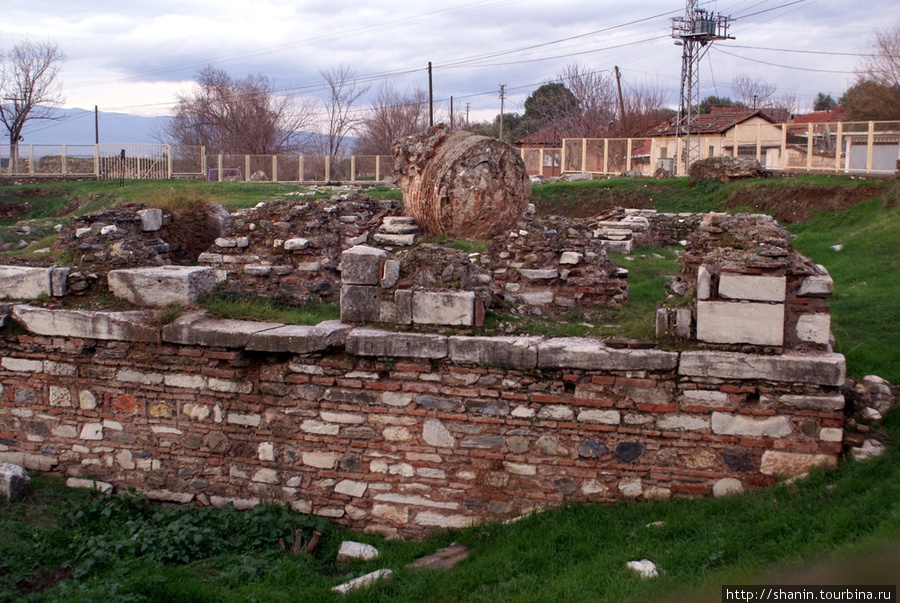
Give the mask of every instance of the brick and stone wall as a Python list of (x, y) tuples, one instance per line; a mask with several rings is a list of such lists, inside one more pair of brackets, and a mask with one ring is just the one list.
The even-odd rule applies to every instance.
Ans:
[(715, 489), (763, 487), (819, 464), (834, 465), (842, 449), (844, 357), (818, 350), (769, 355), (703, 350), (677, 352), (610, 347), (597, 340), (526, 337), (473, 337), (385, 331), (333, 322), (311, 327), (212, 319), (191, 313), (166, 326), (153, 321), (153, 314), (55, 310), (19, 305), (0, 335), (0, 460), (112, 483), (118, 489), (133, 487), (157, 500), (245, 507), (268, 501), (285, 501), (299, 511), (325, 516), (355, 528), (414, 537), (436, 528), (465, 526), (479, 519), (511, 516), (568, 499), (608, 500), (709, 494)]

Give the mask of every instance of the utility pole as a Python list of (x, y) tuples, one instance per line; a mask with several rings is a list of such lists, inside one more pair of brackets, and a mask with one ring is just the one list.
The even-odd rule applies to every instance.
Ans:
[(504, 113), (505, 89), (506, 85), (500, 85), (500, 102), (501, 100), (500, 108), (499, 131), (499, 139), (503, 140)]
[(432, 68), (432, 64), (429, 60), (428, 65), (428, 74), (429, 96), (429, 125), (434, 126), (433, 96)]
[(728, 35), (729, 17), (711, 13), (697, 7), (699, 0), (686, 0), (685, 16), (672, 18), (672, 37), (676, 39), (675, 44), (683, 47), (680, 97), (677, 134), (684, 139), (684, 165), (686, 173), (692, 161), (699, 159), (700, 149), (695, 124), (699, 111), (699, 67), (700, 61), (712, 42), (727, 39), (735, 39)]
[(453, 131), (454, 129), (454, 100), (452, 95), (450, 98), (450, 130)]
[(99, 143), (99, 118), (98, 107), (99, 106), (95, 105), (95, 144), (98, 145)]
[(472, 103), (467, 102), (466, 105), (466, 127), (468, 130), (469, 126), (469, 118), (470, 104)]
[(618, 66), (614, 66), (614, 71), (618, 92), (618, 97), (620, 112), (621, 127), (622, 131), (622, 136), (625, 137), (627, 132), (626, 125), (626, 117), (621, 82), (621, 75)]

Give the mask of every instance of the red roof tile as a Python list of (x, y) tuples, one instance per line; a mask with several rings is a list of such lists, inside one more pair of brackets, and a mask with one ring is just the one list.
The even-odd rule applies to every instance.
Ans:
[(823, 123), (843, 121), (848, 110), (844, 107), (839, 107), (833, 110), (818, 111), (802, 115), (793, 116), (792, 123)]
[[(708, 114), (700, 114), (692, 126), (692, 132), (698, 134), (714, 134), (723, 133), (735, 126), (757, 116), (762, 118), (771, 123), (775, 123), (774, 119), (766, 112), (762, 110), (754, 110), (727, 108), (717, 108), (721, 109)], [(652, 137), (659, 137), (676, 136), (678, 131), (676, 118), (672, 118), (650, 130), (648, 135)]]

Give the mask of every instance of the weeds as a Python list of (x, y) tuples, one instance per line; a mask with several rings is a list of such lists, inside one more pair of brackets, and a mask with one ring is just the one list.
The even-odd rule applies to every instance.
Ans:
[(71, 548), (73, 561), (77, 564), (74, 576), (82, 577), (112, 565), (116, 560), (125, 557), (143, 558), (164, 563), (187, 564), (223, 554), (244, 551), (278, 550), (279, 540), (292, 545), (297, 534), (327, 531), (328, 525), (324, 520), (295, 513), (285, 506), (273, 505), (259, 505), (248, 511), (240, 512), (231, 507), (220, 510), (210, 507), (179, 506), (169, 508), (151, 504), (141, 495), (123, 494), (73, 502), (71, 512), (62, 525), (76, 532)]
[(286, 297), (265, 297), (249, 294), (240, 294), (217, 291), (200, 299), (199, 304), (214, 315), (224, 319), (249, 320), (305, 325), (314, 325), (327, 320), (336, 320), (340, 318), (340, 311), (338, 305), (332, 302), (306, 303), (298, 304)]
[(161, 325), (167, 325), (173, 322), (183, 313), (185, 309), (183, 305), (177, 302), (170, 302), (160, 311), (159, 320)]

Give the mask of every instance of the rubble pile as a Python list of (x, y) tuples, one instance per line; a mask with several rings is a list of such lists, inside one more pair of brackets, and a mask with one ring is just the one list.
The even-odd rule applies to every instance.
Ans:
[(251, 292), (264, 296), (287, 295), (295, 302), (320, 301), (337, 301), (340, 291), (340, 258), (342, 251), (355, 245), (370, 243), (391, 245), (412, 244), (418, 232), (414, 224), (403, 234), (384, 232), (384, 219), (401, 215), (399, 202), (389, 200), (379, 201), (357, 192), (351, 192), (326, 199), (281, 199), (262, 203), (251, 209), (234, 212), (234, 225), (216, 239), (207, 251), (199, 256), (199, 264), (216, 268), (218, 278), (226, 291)]
[(489, 268), (496, 283), (501, 286), (504, 298), (511, 306), (512, 311), (523, 314), (555, 315), (580, 307), (586, 308), (598, 304), (617, 307), (628, 298), (627, 272), (619, 269), (608, 257), (602, 240), (594, 236), (594, 229), (590, 225), (567, 218), (552, 216), (545, 218), (534, 218), (522, 223), (504, 237), (493, 238), (480, 261)]
[(157, 208), (151, 208), (142, 203), (128, 203), (82, 216), (62, 226), (56, 246), (71, 256), (73, 266), (67, 278), (67, 292), (84, 296), (103, 275), (110, 270), (142, 266), (188, 265), (195, 262), (197, 258), (232, 221), (228, 211), (217, 203), (199, 203), (178, 214)]

